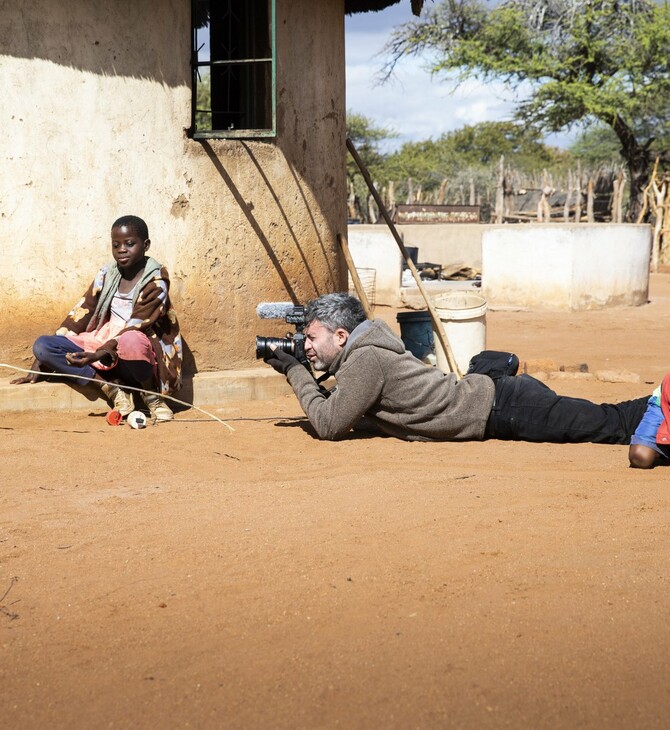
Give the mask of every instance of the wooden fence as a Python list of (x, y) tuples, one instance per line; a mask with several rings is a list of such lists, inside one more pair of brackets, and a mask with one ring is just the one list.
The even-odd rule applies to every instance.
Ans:
[(659, 270), (659, 265), (670, 265), (670, 172), (658, 173), (659, 161), (657, 157), (650, 180), (646, 188), (643, 206), (638, 218), (637, 223), (644, 221), (648, 214), (651, 214), (653, 230), (651, 265), (651, 269), (654, 273)]
[[(404, 222), (442, 222), (458, 222), (476, 222), (480, 220), (499, 223), (550, 222), (562, 223), (601, 222), (622, 223), (628, 176), (623, 168), (614, 165), (600, 168), (594, 172), (583, 172), (579, 167), (557, 180), (545, 171), (535, 176), (526, 175), (507, 167), (501, 157), (495, 184), (477, 186), (472, 179), (468, 185), (450, 185), (446, 179), (435, 189), (425, 192), (410, 179), (402, 186), (392, 180), (380, 190), (382, 199), (395, 216), (407, 218)], [(657, 159), (650, 180), (645, 190), (644, 204), (636, 223), (649, 220), (653, 231), (651, 270), (657, 272), (660, 266), (670, 266), (670, 171), (660, 172)], [(374, 223), (379, 221), (379, 213), (371, 195), (366, 199), (358, 198), (350, 181), (349, 214), (351, 220)], [(404, 188), (404, 203), (398, 204), (396, 190)], [(471, 213), (475, 210), (479, 211), (478, 216)]]

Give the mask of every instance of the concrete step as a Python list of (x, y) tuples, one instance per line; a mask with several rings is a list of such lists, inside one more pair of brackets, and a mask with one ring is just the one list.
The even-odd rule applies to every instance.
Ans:
[[(181, 389), (174, 397), (187, 403), (202, 407), (254, 400), (267, 400), (293, 392), (285, 378), (268, 367), (248, 369), (199, 373), (185, 381)], [(109, 405), (98, 387), (91, 385), (83, 387), (64, 383), (40, 382), (34, 384), (10, 385), (11, 377), (0, 379), (0, 411), (24, 412), (29, 411), (75, 411), (79, 410), (108, 412)]]

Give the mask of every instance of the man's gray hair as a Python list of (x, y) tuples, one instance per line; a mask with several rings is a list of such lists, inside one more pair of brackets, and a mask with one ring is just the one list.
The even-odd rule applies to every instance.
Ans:
[(308, 323), (317, 320), (329, 330), (333, 332), (339, 328), (343, 328), (350, 333), (360, 324), (366, 320), (366, 316), (360, 301), (354, 297), (344, 293), (325, 294), (307, 303), (305, 315)]

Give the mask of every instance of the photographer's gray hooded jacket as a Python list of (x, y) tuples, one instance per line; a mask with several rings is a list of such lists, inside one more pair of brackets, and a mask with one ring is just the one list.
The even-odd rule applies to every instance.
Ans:
[(473, 374), (458, 380), (454, 374), (445, 374), (439, 369), (427, 366), (404, 349), (404, 344), (382, 320), (365, 321), (355, 329), (329, 371), (337, 378), (337, 386), (329, 397), (323, 394), (306, 368), (294, 366), (288, 371), (287, 378), (308, 418), (320, 438), (332, 440), (343, 436), (365, 416), (384, 432), (407, 440), (463, 440), (482, 439), (494, 399), (494, 383), (488, 376)]

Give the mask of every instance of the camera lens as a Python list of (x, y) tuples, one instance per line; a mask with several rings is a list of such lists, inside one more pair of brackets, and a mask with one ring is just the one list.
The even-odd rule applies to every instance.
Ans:
[(265, 359), (271, 352), (271, 345), (287, 353), (292, 354), (294, 353), (294, 342), (292, 338), (261, 337), (257, 335), (256, 340), (256, 359)]

